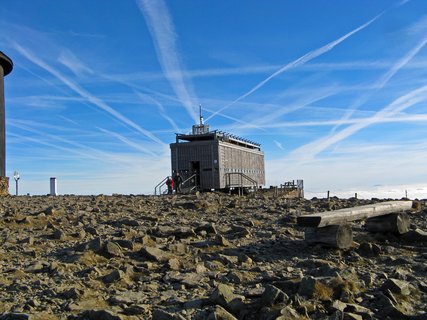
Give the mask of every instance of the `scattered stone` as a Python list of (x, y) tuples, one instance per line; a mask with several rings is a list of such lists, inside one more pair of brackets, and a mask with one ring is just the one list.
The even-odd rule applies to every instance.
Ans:
[(222, 246), (227, 247), (231, 245), (229, 241), (224, 237), (221, 235), (217, 234), (215, 238), (215, 244)]
[(234, 225), (232, 227), (232, 232), (236, 235), (242, 237), (247, 237), (251, 236), (251, 233), (246, 227), (242, 226)]
[(181, 265), (179, 260), (176, 258), (171, 258), (173, 259), (169, 259), (168, 264), (169, 268), (172, 270), (180, 270)]
[(58, 210), (53, 207), (47, 207), (43, 212), (44, 214), (49, 215), (56, 215), (58, 214)]
[(120, 316), (110, 311), (106, 310), (88, 310), (84, 312), (80, 315), (80, 319), (83, 320), (122, 320), (124, 319)]
[[(135, 245), (133, 241), (128, 240), (124, 239), (115, 239), (114, 242), (122, 248), (124, 248), (133, 251), (135, 249)], [(119, 256), (121, 256), (120, 254)]]
[(171, 260), (172, 256), (166, 252), (156, 247), (145, 247), (140, 249), (140, 255), (152, 261), (161, 262), (167, 262), (170, 258)]
[(411, 243), (423, 243), (427, 242), (427, 232), (418, 228), (414, 229), (416, 230), (411, 230), (408, 232), (402, 235), (401, 238), (405, 241)]
[(108, 284), (119, 281), (120, 280), (124, 278), (125, 276), (124, 272), (120, 270), (115, 270), (110, 273), (102, 277), (102, 281), (107, 284)]
[(44, 271), (47, 265), (41, 262), (35, 262), (29, 266), (23, 270), (25, 271), (23, 272), (30, 273), (39, 273)]
[(154, 309), (152, 316), (152, 320), (184, 320), (186, 319), (179, 316), (181, 315), (175, 315), (160, 309), (156, 309), (155, 311)]
[(286, 302), (289, 298), (283, 291), (272, 285), (269, 284), (265, 286), (265, 289), (261, 297), (261, 304), (264, 306), (272, 306), (276, 304)]
[(373, 314), (369, 309), (360, 305), (351, 303), (348, 303), (345, 308), (344, 311), (347, 312), (355, 313), (360, 315), (364, 315), (368, 316)]
[(88, 226), (90, 227), (86, 227), (85, 226), (84, 231), (92, 235), (96, 236), (100, 235), (99, 234), (96, 228), (92, 227)]
[(119, 257), (123, 256), (122, 250), (120, 246), (116, 243), (112, 241), (107, 241), (104, 246), (103, 248), (103, 252), (108, 256), (113, 257)]
[(343, 320), (363, 320), (363, 317), (360, 315), (348, 312), (345, 312), (343, 316)]
[(58, 229), (54, 229), (52, 236), (52, 239), (62, 240), (62, 241), (66, 239), (66, 235), (65, 234), (62, 230)]
[(219, 305), (230, 311), (234, 314), (238, 314), (244, 307), (243, 301), (245, 297), (234, 294), (234, 290), (233, 287), (223, 284), (219, 284), (213, 292), (209, 298), (209, 302), (214, 305)]
[(363, 255), (361, 256), (366, 256), (370, 257), (375, 256), (379, 256), (381, 252), (381, 247), (374, 243), (364, 242), (362, 243), (361, 243), (358, 249), (359, 254)]
[(140, 226), (140, 222), (136, 220), (127, 218), (124, 218), (116, 222), (120, 226), (133, 226), (135, 227)]
[(285, 308), (281, 309), (280, 314), (281, 314), (280, 316), (275, 319), (277, 320), (298, 320), (302, 318), (300, 314), (294, 309), (290, 306), (286, 306)]
[(308, 297), (309, 298), (313, 298), (315, 290), (316, 280), (316, 279), (310, 276), (308, 277), (304, 277), (301, 281), (299, 285), (298, 292), (299, 295)]
[(390, 290), (393, 293), (401, 294), (406, 296), (410, 295), (410, 286), (408, 282), (396, 279), (387, 279), (383, 285), (382, 284), (381, 289), (384, 293), (386, 290)]
[(21, 313), (5, 313), (7, 314), (0, 315), (0, 320), (32, 320), (35, 318), (29, 314)]
[(75, 249), (76, 251), (81, 252), (89, 250), (96, 252), (100, 251), (102, 247), (102, 241), (99, 237), (85, 243), (79, 244)]
[(215, 308), (211, 314), (210, 313), (206, 320), (237, 320), (237, 318), (235, 317), (222, 307), (220, 306), (215, 306)]
[(267, 189), (247, 196), (226, 195), (215, 193), (200, 193), (198, 197), (184, 194), (165, 197), (122, 195), (35, 197), (4, 197), (0, 199), (0, 286), (2, 294), (0, 301), (0, 319), (60, 320), (109, 319), (133, 320), (159, 318), (186, 320), (227, 319), (261, 320), (308, 319), (427, 319), (421, 310), (427, 310), (426, 254), (422, 238), (426, 228), (427, 200), (419, 200), (421, 208), (416, 215), (411, 214), (411, 230), (408, 235), (368, 234), (361, 223), (356, 222), (352, 226), (356, 243), (347, 250), (326, 249), (320, 246), (308, 247), (304, 241), (304, 231), (294, 224), (296, 216), (331, 208), (340, 208), (375, 203), (380, 200), (314, 199), (288, 199), (270, 196)]
[(68, 300), (71, 299), (75, 299), (79, 298), (82, 294), (82, 291), (75, 288), (71, 288), (69, 289), (64, 291), (60, 293), (60, 297), (61, 297)]
[(347, 305), (347, 303), (345, 303), (339, 300), (335, 300), (332, 305), (331, 308), (335, 310), (342, 311), (342, 312), (346, 309)]
[(203, 231), (208, 235), (214, 235), (218, 233), (215, 227), (215, 225), (211, 224), (204, 224), (195, 228), (195, 233), (199, 234)]
[(170, 244), (168, 247), (168, 250), (172, 253), (179, 255), (185, 255), (189, 250), (187, 244), (181, 242), (179, 243)]
[(193, 229), (186, 227), (182, 227), (178, 229), (177, 229), (172, 232), (173, 236), (175, 236), (176, 239), (184, 239), (194, 237), (196, 237), (196, 234)]

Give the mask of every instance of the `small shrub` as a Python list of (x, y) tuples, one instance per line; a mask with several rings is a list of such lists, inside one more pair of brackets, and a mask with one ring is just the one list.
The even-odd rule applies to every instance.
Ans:
[(316, 281), (315, 286), (314, 297), (320, 300), (324, 301), (328, 301), (332, 300), (334, 293), (334, 289), (326, 285), (319, 281)]
[(332, 279), (331, 280), (329, 284), (333, 289), (333, 296), (335, 299), (339, 299), (343, 294), (344, 293), (348, 294), (351, 296), (358, 294), (360, 291), (359, 287), (356, 282), (350, 279), (344, 279), (340, 277), (336, 277)]

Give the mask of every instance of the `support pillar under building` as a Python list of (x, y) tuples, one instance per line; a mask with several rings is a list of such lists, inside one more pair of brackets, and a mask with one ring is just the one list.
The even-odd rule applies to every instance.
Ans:
[(5, 195), (9, 194), (9, 179), (6, 175), (6, 141), (5, 118), (5, 110), (4, 87), (4, 76), (8, 75), (12, 71), (13, 67), (13, 63), (11, 59), (2, 52), (0, 50), (0, 195)]

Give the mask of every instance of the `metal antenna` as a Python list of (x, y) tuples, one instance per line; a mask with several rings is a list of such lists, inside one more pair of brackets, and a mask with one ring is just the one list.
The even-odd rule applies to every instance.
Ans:
[(204, 122), (202, 112), (202, 107), (200, 103), (199, 105), (199, 109), (200, 121), (200, 125), (204, 125)]

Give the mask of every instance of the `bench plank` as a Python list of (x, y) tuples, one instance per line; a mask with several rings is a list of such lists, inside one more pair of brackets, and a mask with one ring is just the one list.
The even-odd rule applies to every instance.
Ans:
[(336, 210), (301, 216), (297, 217), (297, 225), (304, 227), (323, 227), (331, 225), (339, 225), (354, 221), (380, 216), (412, 209), (412, 201), (388, 201), (374, 204), (355, 207)]

